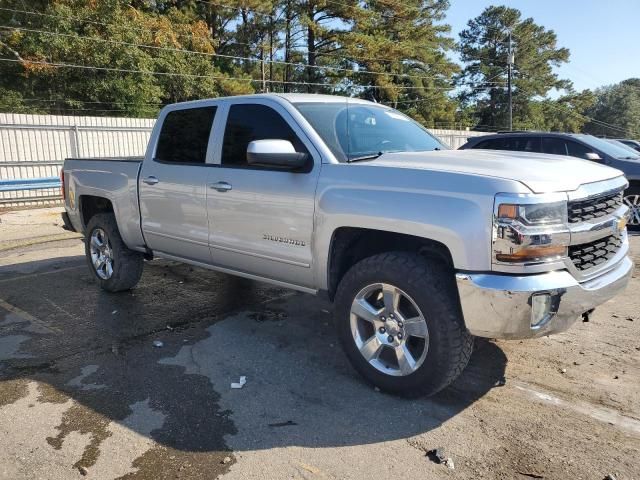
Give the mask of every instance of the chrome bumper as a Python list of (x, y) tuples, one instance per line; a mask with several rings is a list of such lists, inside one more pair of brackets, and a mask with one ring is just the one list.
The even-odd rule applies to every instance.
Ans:
[(625, 256), (612, 269), (590, 280), (580, 283), (567, 271), (557, 271), (540, 274), (520, 276), (492, 274), (457, 273), (456, 277), (462, 309), (466, 326), (471, 334), (482, 337), (512, 339), (532, 338), (559, 332), (567, 329), (584, 313), (590, 311), (613, 297), (625, 288), (632, 274), (634, 266), (630, 258)]

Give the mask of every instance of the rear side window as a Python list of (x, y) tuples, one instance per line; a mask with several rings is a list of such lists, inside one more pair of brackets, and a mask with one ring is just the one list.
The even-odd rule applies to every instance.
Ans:
[(168, 113), (165, 119), (160, 132), (155, 159), (159, 161), (174, 163), (204, 164), (205, 162), (209, 137), (216, 111), (216, 106), (176, 110)]
[(527, 136), (525, 137), (513, 137), (509, 143), (509, 147), (506, 149), (510, 150), (528, 152), (534, 152), (538, 153), (541, 151), (540, 144), (540, 138), (532, 136)]
[(505, 150), (505, 143), (503, 138), (495, 138), (493, 139), (486, 140), (477, 144), (474, 148), (480, 149)]
[(224, 135), (221, 164), (225, 166), (229, 166), (241, 168), (248, 166), (246, 155), (248, 144), (252, 141), (270, 139), (287, 140), (291, 142), (297, 152), (309, 153), (303, 144), (289, 125), (278, 112), (268, 106), (256, 104), (238, 104), (230, 107)]
[(543, 152), (548, 154), (563, 155), (568, 155), (565, 140), (561, 138), (547, 137), (543, 137), (542, 142), (542, 146)]

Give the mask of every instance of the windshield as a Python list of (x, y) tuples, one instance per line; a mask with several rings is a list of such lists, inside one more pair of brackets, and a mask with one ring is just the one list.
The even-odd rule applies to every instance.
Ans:
[(640, 156), (636, 153), (628, 151), (623, 146), (618, 146), (607, 141), (590, 135), (579, 134), (575, 136), (590, 146), (616, 159), (627, 159), (640, 160)]
[(374, 157), (382, 153), (393, 152), (408, 152), (450, 149), (416, 122), (398, 111), (383, 106), (358, 103), (345, 103), (298, 103), (294, 105), (317, 132), (338, 160), (342, 162)]

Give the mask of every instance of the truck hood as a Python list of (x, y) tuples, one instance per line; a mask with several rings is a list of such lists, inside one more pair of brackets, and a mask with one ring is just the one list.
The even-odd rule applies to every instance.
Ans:
[(536, 193), (544, 193), (576, 190), (580, 185), (611, 179), (623, 175), (621, 171), (589, 161), (572, 157), (522, 152), (471, 149), (469, 150), (447, 150), (427, 152), (408, 152), (386, 153), (374, 161), (361, 163), (372, 166), (439, 171), (496, 177), (520, 182)]

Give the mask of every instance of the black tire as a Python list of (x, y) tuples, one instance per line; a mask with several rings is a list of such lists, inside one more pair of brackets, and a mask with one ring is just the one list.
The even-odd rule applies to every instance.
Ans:
[[(640, 186), (634, 184), (629, 187), (624, 193), (625, 203), (631, 207), (630, 203), (635, 203), (639, 209), (640, 208), (640, 204), (637, 203), (640, 202)], [(627, 226), (628, 231), (635, 232), (640, 232), (640, 223), (632, 213), (631, 219)]]
[[(93, 215), (87, 226), (85, 241), (85, 253), (88, 265), (95, 279), (102, 289), (111, 292), (116, 292), (128, 290), (136, 286), (142, 275), (144, 258), (143, 254), (129, 249), (124, 243), (120, 235), (114, 215), (107, 213)], [(108, 279), (101, 278), (92, 262), (90, 246), (92, 235), (98, 229), (102, 229), (106, 235), (111, 249), (113, 260), (113, 272)]]
[[(465, 329), (453, 271), (437, 261), (428, 260), (419, 255), (403, 252), (391, 252), (376, 255), (365, 259), (353, 266), (345, 275), (338, 286), (335, 303), (335, 322), (339, 337), (348, 358), (355, 369), (370, 383), (384, 391), (409, 397), (428, 396), (436, 393), (451, 384), (465, 368), (473, 350), (473, 338)], [(351, 306), (358, 293), (367, 286), (375, 283), (385, 283), (395, 286), (410, 296), (425, 318), (428, 330), (428, 350), (423, 363), (412, 373), (402, 376), (391, 376), (373, 367), (361, 354), (352, 335), (350, 322)]]

